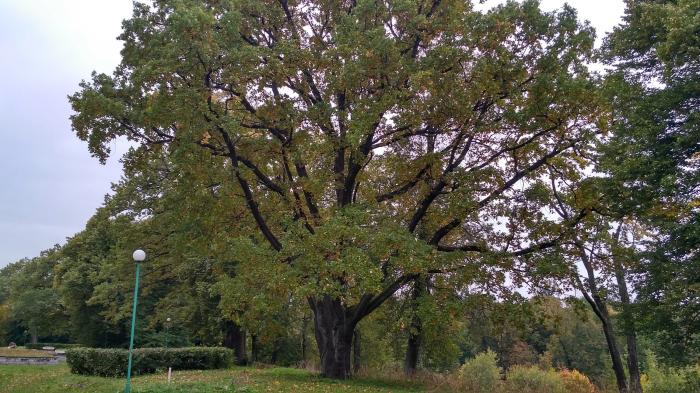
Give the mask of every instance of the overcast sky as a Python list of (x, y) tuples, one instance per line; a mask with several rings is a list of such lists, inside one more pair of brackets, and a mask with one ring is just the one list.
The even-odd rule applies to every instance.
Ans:
[[(125, 150), (116, 145), (113, 158), (104, 167), (88, 154), (85, 144), (72, 135), (69, 119), (71, 111), (66, 96), (75, 92), (81, 79), (89, 78), (91, 71), (110, 73), (118, 63), (121, 44), (116, 38), (121, 29), (121, 21), (131, 14), (131, 0), (0, 0), (0, 267), (24, 257), (31, 257), (81, 230), (110, 189), (110, 184), (120, 179), (121, 169), (117, 159)], [(601, 36), (619, 23), (623, 10), (623, 0), (572, 0), (568, 3), (578, 9), (580, 18), (589, 20)], [(542, 0), (542, 7), (547, 10), (560, 7), (565, 2), (558, 0)], [(487, 0), (486, 7), (498, 4), (500, 0)]]

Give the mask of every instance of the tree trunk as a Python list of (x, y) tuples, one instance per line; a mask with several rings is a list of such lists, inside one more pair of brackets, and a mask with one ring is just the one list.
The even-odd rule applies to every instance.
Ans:
[(38, 342), (38, 335), (34, 332), (32, 332), (31, 335), (31, 343), (33, 344), (37, 344)]
[(639, 368), (638, 352), (637, 347), (636, 329), (632, 313), (630, 297), (626, 283), (624, 268), (620, 262), (615, 260), (615, 273), (619, 294), (623, 309), (622, 318), (626, 339), (628, 355), (628, 368), (630, 380), (629, 393), (642, 393), (641, 376)]
[(315, 336), (320, 356), (321, 376), (337, 379), (348, 379), (351, 375), (351, 352), (353, 336), (356, 323), (351, 316), (350, 310), (338, 300), (326, 295), (321, 300), (309, 299), (314, 315)]
[(251, 361), (254, 363), (259, 361), (259, 344), (258, 340), (257, 335), (251, 335)]
[[(421, 337), (420, 332), (409, 332), (409, 337), (408, 337), (406, 353), (404, 368), (405, 374), (410, 375), (415, 374), (417, 367), (419, 356), (420, 347), (421, 341)], [(414, 325), (416, 317), (412, 318), (415, 320), (411, 324)]]
[(273, 349), (270, 357), (270, 361), (273, 365), (278, 363), (278, 358), (280, 350), (280, 347), (279, 340), (275, 340), (273, 343)]
[(613, 369), (615, 374), (618, 387), (620, 393), (628, 393), (628, 387), (623, 364), (619, 350), (616, 341), (612, 325), (606, 311), (605, 314), (605, 318), (600, 318), (602, 323), (605, 336), (609, 351), (613, 365)]
[(320, 356), (321, 374), (326, 377), (338, 379), (348, 379), (351, 375), (351, 361), (352, 343), (355, 329), (360, 320), (371, 313), (407, 283), (415, 279), (415, 274), (401, 276), (393, 281), (377, 294), (364, 294), (356, 305), (346, 305), (338, 298), (334, 298), (328, 295), (324, 295), (320, 298), (311, 297), (307, 299), (314, 316), (315, 336)]
[(632, 332), (627, 334), (628, 361), (628, 365), (630, 380), (629, 393), (642, 393), (643, 391), (641, 380), (641, 375), (639, 367), (636, 333)]
[(235, 354), (235, 360), (237, 365), (247, 365), (246, 336), (245, 331), (240, 328), (240, 326), (232, 321), (225, 321), (225, 328), (224, 347), (233, 349)]
[(356, 374), (360, 371), (361, 365), (361, 338), (359, 330), (355, 329), (353, 343), (353, 373)]
[(422, 334), (422, 325), (417, 309), (418, 303), (418, 299), (423, 296), (426, 290), (426, 283), (424, 277), (418, 277), (414, 282), (411, 298), (412, 302), (412, 316), (411, 325), (408, 332), (408, 338), (404, 368), (405, 374), (412, 375), (416, 372), (419, 359)]
[(592, 308), (594, 312), (601, 322), (613, 367), (619, 392), (622, 393), (628, 393), (627, 380), (625, 374), (624, 367), (615, 337), (613, 328), (609, 316), (606, 303), (600, 295), (596, 280), (595, 271), (587, 254), (583, 246), (577, 244), (580, 251), (580, 257), (588, 275), (587, 288), (585, 288), (576, 272), (576, 281), (585, 299)]
[(302, 362), (305, 366), (306, 363), (307, 351), (307, 335), (308, 317), (306, 313), (305, 312), (302, 319), (301, 336), (301, 356)]

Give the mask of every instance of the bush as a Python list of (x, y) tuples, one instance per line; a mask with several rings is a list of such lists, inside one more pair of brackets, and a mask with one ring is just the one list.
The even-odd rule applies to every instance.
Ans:
[(643, 382), (643, 390), (648, 393), (682, 393), (686, 392), (686, 382), (682, 370), (667, 369), (665, 370), (651, 370)]
[(686, 383), (686, 392), (700, 392), (700, 363), (694, 367), (689, 368), (685, 375)]
[[(132, 375), (151, 373), (171, 366), (175, 370), (210, 369), (225, 368), (231, 366), (234, 360), (234, 355), (232, 350), (226, 348), (206, 347), (193, 347), (189, 348), (143, 348), (134, 350), (132, 365)], [(73, 348), (66, 350), (67, 362), (72, 372), (76, 374), (110, 377), (120, 377), (125, 375), (128, 361), (128, 350), (120, 349)]]
[(536, 367), (515, 366), (508, 371), (505, 386), (505, 392), (510, 393), (567, 393), (568, 391), (564, 381), (556, 371), (552, 370), (542, 370)]
[(23, 346), (28, 349), (39, 349), (39, 350), (46, 346), (54, 347), (56, 349), (61, 349), (78, 348), (83, 346), (80, 344), (57, 343), (27, 343)]
[(500, 371), (496, 359), (496, 354), (490, 350), (479, 354), (462, 365), (458, 372), (458, 375), (461, 386), (466, 393), (490, 393), (496, 391), (500, 381)]
[(567, 393), (595, 393), (596, 390), (594, 385), (591, 382), (585, 375), (581, 373), (576, 370), (568, 371), (570, 370), (563, 370), (559, 372), (559, 375), (563, 381)]
[(644, 393), (681, 393), (700, 392), (700, 365), (683, 368), (671, 368), (659, 366), (654, 356), (647, 353), (647, 373), (642, 376), (642, 382)]

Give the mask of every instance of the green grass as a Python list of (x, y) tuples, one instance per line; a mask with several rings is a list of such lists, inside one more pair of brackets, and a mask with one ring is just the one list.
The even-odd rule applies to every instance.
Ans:
[[(212, 393), (216, 392), (245, 393), (259, 393), (272, 392), (295, 393), (394, 393), (425, 392), (423, 388), (409, 381), (401, 382), (388, 381), (377, 379), (360, 378), (347, 381), (335, 381), (322, 378), (309, 371), (285, 368), (258, 369), (254, 368), (235, 368), (224, 370), (188, 371), (178, 371), (173, 373), (173, 383), (168, 386), (166, 373), (134, 377), (132, 393)], [(26, 366), (4, 365), (0, 366), (0, 393), (56, 393), (61, 392), (112, 393), (122, 392), (124, 385), (124, 379), (118, 379), (72, 375), (65, 364), (51, 366)]]

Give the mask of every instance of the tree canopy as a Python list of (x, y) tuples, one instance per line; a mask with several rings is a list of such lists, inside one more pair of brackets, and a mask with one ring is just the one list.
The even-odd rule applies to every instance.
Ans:
[[(133, 284), (132, 250), (142, 247), (149, 254), (142, 278), (137, 346), (220, 344), (234, 348), (238, 363), (304, 364), (317, 356), (322, 375), (342, 379), (363, 368), (404, 362), (404, 371), (447, 371), (483, 351), (505, 371), (520, 366), (582, 370), (602, 389), (616, 384), (620, 393), (640, 393), (658, 359), (665, 365), (694, 365), (700, 350), (698, 308), (699, 176), (700, 11), (696, 0), (628, 1), (624, 19), (596, 50), (594, 30), (567, 5), (554, 12), (542, 12), (537, 1), (509, 1), (482, 12), (470, 2), (446, 0), (351, 1), (291, 0), (157, 0), (134, 4), (133, 17), (123, 22), (121, 62), (111, 75), (94, 73), (69, 100), (74, 110), (72, 127), (98, 161), (108, 160), (113, 140), (126, 138), (132, 146), (122, 158), (124, 175), (82, 232), (37, 258), (17, 262), (0, 271), (0, 332), (7, 338), (61, 337), (92, 346), (123, 346), (127, 342)], [(604, 62), (605, 71), (591, 71), (593, 62)]]
[(508, 3), (484, 14), (461, 2), (286, 2), (235, 1), (185, 2), (156, 1), (152, 6), (136, 3), (133, 18), (124, 22), (122, 61), (112, 76), (97, 74), (71, 97), (73, 127), (97, 158), (107, 159), (111, 139), (124, 136), (140, 145), (127, 159), (134, 164), (160, 152), (170, 155), (177, 166), (185, 165), (198, 147), (211, 153), (211, 166), (231, 171), (226, 182), (236, 184), (236, 198), (245, 204), (259, 234), (244, 236), (254, 260), (296, 287), (314, 311), (324, 375), (341, 377), (349, 375), (348, 343), (356, 324), (417, 275), (470, 263), (459, 251), (480, 254), (520, 255), (548, 247), (573, 223), (548, 219), (532, 194), (548, 185), (540, 180), (549, 166), (564, 172), (583, 167), (591, 138), (606, 124), (595, 84), (584, 65), (592, 60), (593, 29), (579, 23), (571, 7), (555, 13), (543, 13), (536, 2)]

